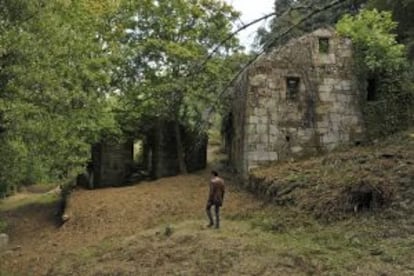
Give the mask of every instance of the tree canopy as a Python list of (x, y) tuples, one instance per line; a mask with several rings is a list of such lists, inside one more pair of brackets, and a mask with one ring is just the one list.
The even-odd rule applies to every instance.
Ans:
[(10, 186), (59, 180), (79, 172), (90, 158), (90, 146), (104, 137), (133, 132), (149, 118), (165, 118), (173, 120), (178, 124), (195, 125), (199, 122), (206, 107), (215, 102), (216, 94), (239, 66), (239, 61), (244, 57), (236, 37), (220, 44), (231, 33), (232, 23), (239, 14), (222, 1), (212, 0), (143, 1), (53, 0), (44, 1), (0, 0), (0, 192)]
[(368, 70), (374, 73), (381, 73), (385, 71), (393, 72), (398, 72), (403, 68), (405, 61), (405, 47), (397, 42), (396, 35), (392, 33), (397, 27), (398, 23), (392, 20), (392, 14), (389, 12), (380, 12), (375, 9), (373, 10), (363, 10), (355, 16), (346, 15), (337, 23), (337, 30), (340, 35), (350, 37), (354, 43), (360, 57)]

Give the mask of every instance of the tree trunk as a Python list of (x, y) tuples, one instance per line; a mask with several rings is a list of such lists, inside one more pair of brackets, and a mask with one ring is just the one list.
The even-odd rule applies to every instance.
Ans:
[(180, 174), (187, 174), (187, 168), (184, 157), (185, 155), (182, 138), (181, 136), (180, 125), (178, 119), (175, 119), (174, 124), (175, 135), (176, 139), (177, 159), (178, 159), (179, 171)]

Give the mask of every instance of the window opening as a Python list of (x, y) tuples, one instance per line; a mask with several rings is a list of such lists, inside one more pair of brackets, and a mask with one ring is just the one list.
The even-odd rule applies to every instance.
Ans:
[(286, 92), (287, 99), (292, 100), (296, 100), (298, 96), (299, 92), (300, 78), (296, 77), (287, 77), (286, 80), (287, 94)]
[(324, 37), (320, 37), (322, 38), (319, 38), (319, 53), (324, 54), (328, 54), (330, 49), (330, 47), (329, 38)]

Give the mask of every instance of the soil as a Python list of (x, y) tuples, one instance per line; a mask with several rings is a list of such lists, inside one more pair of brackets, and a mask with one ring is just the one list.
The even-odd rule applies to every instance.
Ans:
[(75, 190), (69, 198), (66, 213), (69, 219), (61, 226), (57, 216), (59, 204), (55, 192), (43, 194), (21, 194), (0, 203), (0, 219), (8, 223), (6, 231), (11, 240), (9, 250), (0, 253), (0, 275), (250, 275), (414, 275), (414, 172), (414, 136), (403, 133), (376, 145), (343, 150), (324, 156), (302, 161), (280, 163), (255, 171), (247, 188), (254, 193), (246, 192), (228, 176), (224, 176), (227, 189), (222, 214), (222, 227), (218, 230), (207, 228), (205, 209), (208, 189), (209, 171), (146, 182), (127, 187), (96, 190)]
[[(208, 190), (209, 170), (197, 174), (173, 177), (122, 188), (111, 188), (99, 190), (86, 190), (78, 189), (73, 192), (68, 202), (67, 213), (71, 217), (64, 225), (59, 226), (56, 216), (57, 202), (42, 204), (34, 203), (9, 211), (2, 211), (0, 215), (7, 221), (8, 227), (7, 231), (10, 235), (12, 250), (0, 259), (0, 267), (9, 273), (39, 275), (44, 275), (53, 267), (55, 262), (66, 253), (87, 246), (97, 245), (104, 241), (132, 235), (161, 224), (170, 224), (180, 220), (199, 219), (199, 227), (204, 227), (208, 220), (203, 221)], [(245, 210), (260, 208), (260, 203), (252, 196), (235, 188), (227, 179), (228, 190), (222, 211), (225, 216), (236, 215), (241, 209)]]

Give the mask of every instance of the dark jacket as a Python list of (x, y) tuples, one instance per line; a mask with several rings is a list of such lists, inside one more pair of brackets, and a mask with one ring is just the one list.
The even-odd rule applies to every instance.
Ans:
[(209, 201), (210, 201), (215, 204), (222, 205), (224, 198), (225, 191), (224, 180), (218, 177), (215, 177), (211, 180), (210, 184)]

